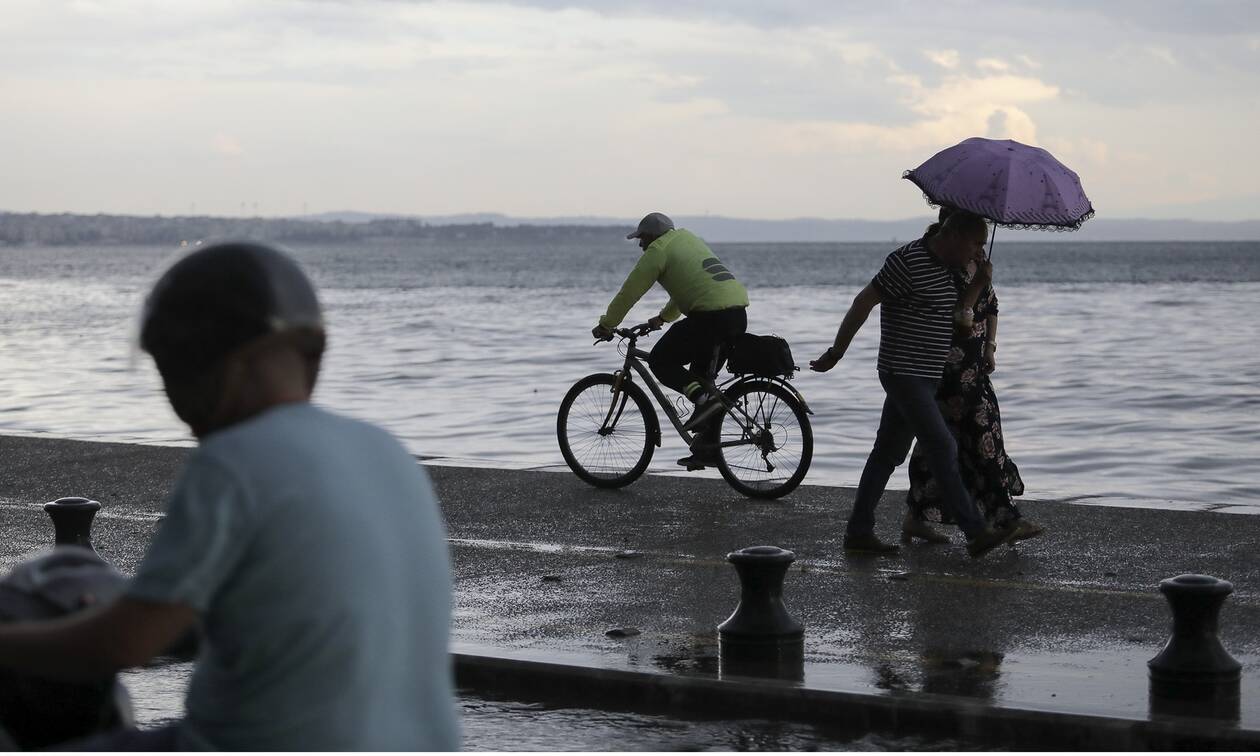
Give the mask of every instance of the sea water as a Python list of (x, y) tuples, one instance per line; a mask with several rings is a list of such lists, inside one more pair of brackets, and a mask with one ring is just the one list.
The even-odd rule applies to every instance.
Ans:
[[(1260, 502), (1260, 243), (1002, 243), (1000, 237), (993, 256), (1000, 311), (998, 370), (992, 377), (1000, 401), (1008, 452), (1019, 465), (1030, 496), (1096, 503), (1241, 511)], [(562, 465), (555, 437), (555, 411), (568, 386), (587, 373), (616, 370), (621, 364), (615, 344), (593, 345), (588, 332), (639, 255), (633, 243), (612, 239), (606, 244), (374, 242), (356, 245), (290, 245), (290, 249), (321, 287), (331, 346), (316, 399), (332, 409), (378, 423), (396, 433), (416, 455), (517, 467)], [(0, 247), (0, 432), (163, 444), (192, 443), (166, 403), (150, 360), (133, 350), (135, 323), (144, 292), (177, 250), (165, 247)], [(879, 310), (873, 313), (841, 364), (827, 375), (808, 372), (808, 362), (828, 346), (849, 304), (896, 242), (851, 244), (716, 244), (715, 251), (750, 289), (749, 330), (787, 337), (802, 371), (793, 381), (812, 407), (816, 446), (808, 483), (855, 485), (873, 439), (883, 398), (875, 373)], [(686, 449), (668, 431), (652, 469), (669, 471)], [(626, 321), (643, 321), (663, 305), (667, 296), (656, 287)], [(900, 471), (890, 487), (906, 486)]]

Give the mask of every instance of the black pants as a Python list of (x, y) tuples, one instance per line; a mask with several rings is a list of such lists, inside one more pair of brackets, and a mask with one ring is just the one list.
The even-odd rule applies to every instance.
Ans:
[(716, 346), (726, 344), (747, 330), (746, 307), (735, 307), (711, 312), (693, 312), (687, 317), (671, 326), (650, 351), (649, 365), (661, 384), (685, 394), (685, 388), (710, 370)]

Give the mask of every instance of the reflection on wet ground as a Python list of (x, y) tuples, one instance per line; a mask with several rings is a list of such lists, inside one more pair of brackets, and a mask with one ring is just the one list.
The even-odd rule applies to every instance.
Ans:
[(589, 709), (550, 707), (540, 704), (493, 700), (463, 690), (459, 702), (464, 732), (464, 749), (476, 751), (597, 751), (613, 749), (627, 751), (895, 751), (984, 750), (975, 744), (957, 740), (846, 733), (840, 730), (790, 722), (763, 720), (710, 720), (682, 719), (657, 715)]
[[(766, 720), (685, 719), (650, 714), (567, 707), (493, 699), (478, 695), (476, 691), (460, 690), (458, 700), (465, 751), (596, 751), (612, 749), (635, 751), (796, 751), (977, 750), (977, 745), (960, 741), (845, 732), (841, 729)], [(137, 724), (145, 729), (164, 725), (183, 716), (183, 699), (193, 664), (175, 663), (128, 671), (120, 675), (133, 701)], [(666, 667), (673, 662), (663, 657), (659, 662)], [(716, 673), (716, 656), (712, 656), (712, 672)], [(687, 665), (691, 661), (679, 659), (677, 663)]]

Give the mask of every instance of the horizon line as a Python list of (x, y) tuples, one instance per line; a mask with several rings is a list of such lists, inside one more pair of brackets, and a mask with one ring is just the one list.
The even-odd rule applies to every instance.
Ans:
[[(565, 221), (600, 221), (612, 225), (635, 224), (636, 220), (629, 216), (622, 217), (595, 214), (549, 215), (518, 215), (497, 211), (446, 212), (429, 214), (354, 210), (334, 210), (284, 214), (265, 214), (199, 213), (195, 211), (184, 213), (145, 213), (135, 212), (16, 210), (0, 209), (0, 215), (67, 216), (136, 218), (200, 218), (230, 220), (286, 220), (306, 222), (345, 222), (338, 219), (324, 220), (323, 216), (364, 216), (371, 220), (403, 220), (426, 221), (433, 219), (448, 219), (486, 217), (500, 218), (508, 221), (551, 222), (555, 225), (574, 225)], [(797, 216), (785, 218), (771, 218), (705, 213), (678, 213), (673, 217), (774, 224), (810, 222), (891, 224), (920, 221), (931, 218), (931, 212), (889, 219), (854, 217)], [(1203, 219), (1183, 216), (1173, 217), (1134, 216), (1094, 217), (1090, 221), (1117, 222), (1191, 223), (1200, 224), (1233, 225), (1260, 223), (1260, 217), (1229, 220)], [(433, 225), (453, 225), (448, 222)]]

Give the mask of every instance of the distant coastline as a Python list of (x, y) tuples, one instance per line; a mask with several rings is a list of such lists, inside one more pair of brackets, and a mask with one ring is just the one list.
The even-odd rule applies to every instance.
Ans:
[[(635, 220), (604, 217), (519, 218), (496, 214), (475, 214), (423, 217), (347, 212), (284, 218), (199, 216), (152, 216), (14, 213), (0, 212), (0, 246), (45, 246), (130, 244), (175, 246), (204, 239), (249, 238), (292, 243), (341, 243), (390, 239), (442, 242), (531, 242), (541, 240), (601, 243), (622, 238)], [(930, 219), (926, 216), (892, 221), (817, 219), (763, 220), (705, 216), (677, 216), (675, 221), (712, 242), (794, 243), (890, 242), (917, 238)], [(1260, 220), (1230, 222), (1096, 218), (1074, 233), (1002, 230), (998, 234), (1001, 241), (1186, 241), (1260, 241)]]
[(536, 241), (542, 239), (606, 240), (615, 237), (622, 227), (613, 228), (589, 226), (498, 226), (488, 223), (432, 224), (416, 219), (378, 219), (355, 223), (282, 218), (242, 218), (199, 216), (148, 216), (0, 213), (0, 246), (151, 245), (177, 246), (184, 243), (193, 244), (204, 239), (250, 239), (294, 243), (348, 243), (390, 239), (428, 241)]

